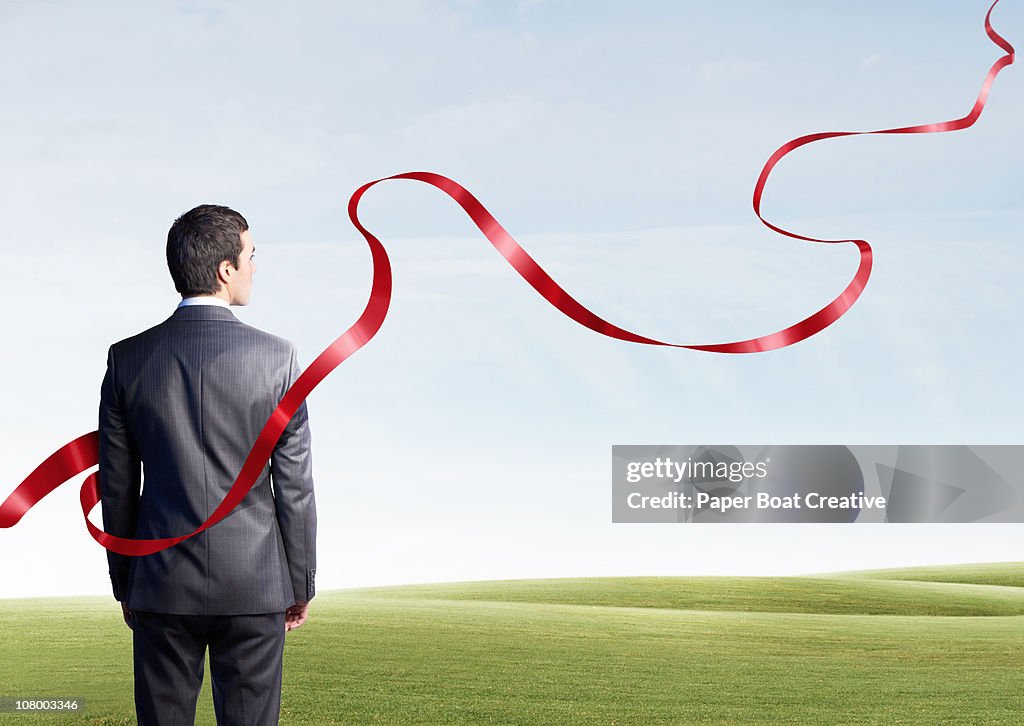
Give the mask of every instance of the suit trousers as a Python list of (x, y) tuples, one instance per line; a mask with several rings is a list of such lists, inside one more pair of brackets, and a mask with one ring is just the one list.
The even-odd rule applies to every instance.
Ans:
[(194, 726), (196, 705), (203, 679), (206, 648), (209, 647), (214, 708), (218, 726), (270, 726), (278, 724), (281, 703), (282, 663), (285, 634), (285, 612), (244, 615), (180, 615), (135, 610), (133, 621), (134, 684), (137, 717), (139, 726)]

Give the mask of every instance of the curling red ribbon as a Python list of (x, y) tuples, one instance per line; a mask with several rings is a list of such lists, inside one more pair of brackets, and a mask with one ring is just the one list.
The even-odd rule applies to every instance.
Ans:
[[(139, 556), (161, 551), (195, 535), (224, 519), (249, 493), (288, 422), (311, 391), (344, 360), (371, 340), (383, 323), (391, 300), (392, 282), (389, 258), (381, 242), (360, 223), (357, 213), (360, 198), (374, 185), (393, 179), (416, 180), (438, 188), (454, 199), (513, 268), (549, 303), (576, 322), (606, 336), (631, 342), (719, 353), (751, 353), (778, 349), (802, 341), (826, 328), (845, 314), (859, 297), (870, 276), (873, 252), (867, 241), (851, 239), (819, 239), (787, 231), (765, 220), (761, 214), (761, 199), (768, 177), (779, 161), (795, 149), (819, 140), (851, 135), (937, 133), (970, 128), (980, 116), (997, 73), (1014, 61), (1014, 48), (991, 28), (990, 15), (999, 0), (995, 0), (985, 16), (985, 30), (991, 41), (1007, 52), (990, 67), (971, 112), (961, 118), (946, 122), (862, 132), (829, 132), (806, 135), (789, 141), (774, 152), (764, 166), (754, 187), (753, 208), (761, 222), (776, 232), (795, 239), (821, 243), (853, 243), (860, 251), (860, 263), (852, 280), (838, 297), (819, 311), (784, 330), (756, 338), (729, 343), (698, 345), (673, 344), (642, 336), (611, 324), (585, 307), (553, 280), (468, 190), (447, 177), (432, 172), (408, 172), (372, 181), (357, 189), (348, 202), (349, 218), (371, 247), (373, 278), (369, 301), (357, 321), (316, 358), (284, 396), (257, 438), (227, 496), (201, 526), (186, 535), (157, 539), (132, 539), (110, 535), (89, 522), (88, 514), (101, 499), (97, 471), (86, 477), (81, 490), (82, 509), (89, 532), (104, 548), (124, 555)], [(98, 464), (98, 431), (77, 438), (54, 452), (23, 481), (0, 507), (0, 528), (13, 527), (30, 508), (62, 483)]]

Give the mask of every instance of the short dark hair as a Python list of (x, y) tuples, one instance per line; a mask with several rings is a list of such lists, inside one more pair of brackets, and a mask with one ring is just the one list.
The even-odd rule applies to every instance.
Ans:
[(219, 292), (220, 288), (217, 272), (221, 262), (227, 260), (237, 269), (243, 246), (240, 235), (249, 228), (244, 216), (225, 206), (207, 204), (198, 206), (178, 217), (169, 229), (166, 251), (167, 262), (176, 290), (184, 296), (212, 294)]

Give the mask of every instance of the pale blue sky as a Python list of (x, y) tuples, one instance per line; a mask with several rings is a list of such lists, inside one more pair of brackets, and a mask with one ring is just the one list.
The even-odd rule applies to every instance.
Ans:
[[(4, 495), (54, 448), (93, 428), (107, 345), (167, 318), (177, 300), (162, 258), (166, 230), (177, 215), (200, 202), (226, 203), (247, 215), (258, 250), (254, 296), (238, 318), (297, 342), (305, 364), (356, 319), (370, 287), (368, 253), (343, 212), (350, 193), (365, 181), (409, 169), (440, 172), (469, 187), (549, 272), (594, 312), (635, 332), (682, 343), (722, 342), (773, 332), (818, 309), (845, 286), (856, 267), (855, 249), (788, 241), (761, 227), (749, 206), (754, 181), (768, 155), (786, 140), (817, 130), (862, 130), (946, 120), (966, 113), (999, 49), (982, 32), (985, 3), (588, 3), (556, 2), (210, 3), (0, 3), (0, 81), (7, 111), (0, 120), (0, 303), (6, 311), (0, 369), (7, 384), (0, 450), (7, 474)], [(792, 443), (1021, 443), (1019, 288), (1024, 77), (1015, 65), (1001, 74), (981, 122), (966, 132), (914, 137), (857, 137), (806, 146), (776, 168), (763, 208), (771, 220), (812, 235), (866, 237), (875, 248), (875, 275), (852, 312), (823, 334), (789, 349), (752, 356), (730, 357), (622, 344), (575, 325), (537, 297), (444, 194), (408, 181), (379, 186), (365, 197), (362, 218), (390, 249), (396, 278), (392, 311), (380, 335), (321, 384), (309, 399), (320, 519), (320, 587), (421, 581), (628, 574), (781, 574), (934, 562), (1017, 559), (1023, 526), (690, 526), (610, 524), (611, 444)], [(0, 595), (108, 593), (105, 559), (80, 522), (76, 485), (66, 485), (0, 539), (8, 571)], [(1012, 43), (1024, 48), (1024, 8), (1003, 0), (993, 24)]]

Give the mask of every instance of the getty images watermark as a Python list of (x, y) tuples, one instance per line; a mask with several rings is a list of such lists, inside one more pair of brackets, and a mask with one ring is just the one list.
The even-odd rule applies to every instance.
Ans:
[(663, 446), (613, 445), (612, 485), (614, 522), (921, 522), (1024, 521), (1023, 447), (1017, 446)]

